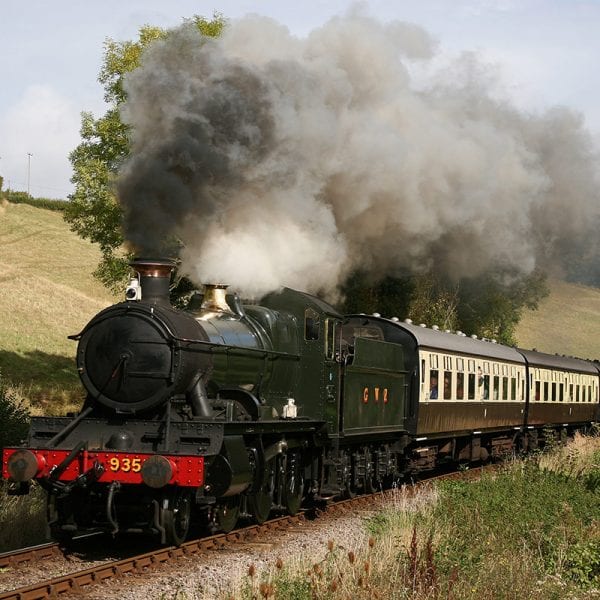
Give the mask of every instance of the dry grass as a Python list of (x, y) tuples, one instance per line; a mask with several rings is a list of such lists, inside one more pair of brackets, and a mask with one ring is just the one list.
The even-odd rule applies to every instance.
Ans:
[(68, 335), (79, 332), (88, 320), (101, 309), (116, 300), (91, 274), (100, 259), (97, 248), (72, 233), (62, 219), (62, 214), (25, 205), (4, 204), (0, 213), (0, 364), (5, 377), (34, 403), (44, 408), (55, 402), (59, 404), (77, 403), (81, 393), (74, 363), (76, 343), (67, 339)]
[(541, 302), (538, 310), (525, 312), (516, 332), (516, 336), (521, 347), (537, 349), (544, 352), (576, 356), (584, 358), (600, 359), (600, 348), (597, 343), (600, 338), (600, 289), (553, 280), (548, 283), (551, 291), (549, 296)]
[(24, 496), (8, 496), (5, 489), (6, 481), (0, 485), (0, 553), (45, 542), (49, 540), (46, 513), (46, 494), (39, 486), (35, 485), (29, 494)]
[(538, 464), (543, 469), (557, 472), (572, 477), (580, 477), (596, 471), (600, 472), (600, 436), (596, 435), (592, 435), (586, 436), (576, 433), (572, 441), (565, 445), (560, 445), (552, 449), (552, 452), (543, 454), (539, 457)]

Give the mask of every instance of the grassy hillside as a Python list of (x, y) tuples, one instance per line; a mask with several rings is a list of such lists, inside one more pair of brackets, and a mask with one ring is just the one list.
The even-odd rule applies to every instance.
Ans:
[(552, 279), (549, 283), (551, 294), (541, 302), (538, 310), (525, 312), (516, 332), (519, 345), (525, 348), (535, 348), (541, 351), (595, 359), (600, 359), (600, 289), (571, 284)]
[(97, 248), (72, 233), (62, 219), (62, 213), (32, 207), (25, 204), (9, 204), (5, 202), (0, 205), (0, 371), (25, 397), (29, 398), (43, 410), (44, 406), (61, 398), (67, 401), (76, 400), (80, 392), (74, 361), (76, 343), (67, 339), (68, 335), (79, 332), (92, 315), (115, 300), (91, 274), (100, 257)]

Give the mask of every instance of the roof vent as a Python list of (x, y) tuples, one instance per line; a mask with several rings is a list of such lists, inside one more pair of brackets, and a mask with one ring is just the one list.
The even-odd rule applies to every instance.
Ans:
[(433, 330), (438, 331), (439, 331), (439, 326), (437, 325), (433, 325), (432, 328)]
[(477, 335), (476, 334), (472, 334), (470, 337), (475, 340), (477, 339)]
[(391, 317), (391, 321), (395, 322), (399, 322), (399, 318), (394, 316), (395, 317)]
[(426, 328), (427, 327), (425, 323), (421, 323), (420, 325), (419, 323), (419, 327), (424, 328)]
[(404, 323), (409, 324), (409, 325), (413, 323), (412, 319), (408, 318), (407, 317), (404, 321)]
[(382, 317), (381, 316), (381, 314), (377, 312), (372, 313), (372, 316), (378, 318)]

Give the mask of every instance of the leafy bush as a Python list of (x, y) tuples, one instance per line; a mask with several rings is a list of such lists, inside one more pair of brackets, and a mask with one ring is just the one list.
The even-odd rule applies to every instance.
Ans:
[(19, 444), (26, 437), (29, 425), (30, 417), (28, 409), (22, 399), (17, 396), (2, 377), (2, 373), (0, 371), (0, 449), (9, 446)]
[(600, 539), (595, 539), (573, 545), (569, 548), (565, 563), (565, 571), (569, 577), (584, 587), (595, 585), (600, 585)]

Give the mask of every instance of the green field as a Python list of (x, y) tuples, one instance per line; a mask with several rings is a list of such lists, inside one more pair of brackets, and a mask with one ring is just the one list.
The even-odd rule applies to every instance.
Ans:
[[(72, 233), (62, 219), (62, 213), (33, 207), (25, 204), (9, 204), (5, 202), (0, 205), (0, 374), (26, 398), (32, 401), (34, 412), (60, 411), (80, 401), (82, 394), (74, 364), (76, 343), (67, 339), (68, 335), (78, 333), (93, 315), (116, 300), (91, 274), (99, 260), (99, 252), (96, 247)], [(516, 333), (521, 346), (554, 353), (600, 358), (600, 290), (551, 280), (551, 295), (542, 302), (538, 311), (525, 313)]]

